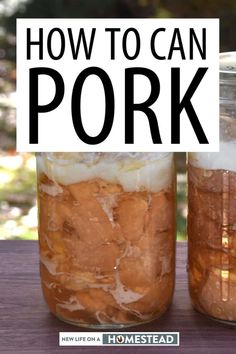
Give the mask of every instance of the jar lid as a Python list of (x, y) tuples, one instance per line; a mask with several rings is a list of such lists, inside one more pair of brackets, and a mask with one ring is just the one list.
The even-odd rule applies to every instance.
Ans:
[(236, 74), (236, 52), (227, 52), (223, 53), (220, 53), (220, 73), (231, 74)]

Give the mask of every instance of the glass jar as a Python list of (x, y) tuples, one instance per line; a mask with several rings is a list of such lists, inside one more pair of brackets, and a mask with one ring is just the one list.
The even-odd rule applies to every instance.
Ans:
[(116, 328), (129, 326), (150, 321), (165, 312), (171, 302), (174, 286), (175, 262), (175, 180), (173, 153), (39, 153), (37, 157), (40, 257), (42, 286), (45, 299), (52, 313), (61, 319), (72, 324), (85, 327)]
[(194, 308), (215, 319), (236, 324), (236, 52), (220, 54), (220, 153), (190, 153), (188, 157), (188, 247), (189, 281), (190, 294)]

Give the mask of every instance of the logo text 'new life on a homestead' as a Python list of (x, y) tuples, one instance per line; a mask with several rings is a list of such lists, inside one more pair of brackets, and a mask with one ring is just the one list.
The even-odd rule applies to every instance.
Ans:
[(119, 333), (111, 332), (59, 332), (59, 346), (180, 346), (180, 336), (179, 332), (123, 332)]
[(31, 19), (18, 19), (17, 24), (17, 92), (18, 96), (17, 117), (17, 151), (217, 151), (219, 147), (219, 86), (218, 71), (219, 41), (218, 34), (219, 24), (217, 19), (42, 19), (38, 21)]

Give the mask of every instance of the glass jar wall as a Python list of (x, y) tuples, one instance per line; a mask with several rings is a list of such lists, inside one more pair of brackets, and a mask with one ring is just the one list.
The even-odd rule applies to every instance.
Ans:
[(221, 53), (220, 58), (220, 153), (189, 153), (188, 158), (188, 248), (189, 280), (189, 288), (193, 306), (199, 311), (209, 316), (219, 320), (236, 323), (236, 53)]
[(165, 312), (171, 302), (174, 287), (175, 265), (175, 178), (173, 153), (39, 153), (37, 158), (40, 255), (41, 279), (44, 296), (51, 312), (64, 321), (77, 325), (87, 327), (116, 328), (134, 325), (152, 320)]

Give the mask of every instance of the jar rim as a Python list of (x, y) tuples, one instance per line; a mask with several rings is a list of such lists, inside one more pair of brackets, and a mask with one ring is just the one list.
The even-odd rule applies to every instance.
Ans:
[(233, 52), (224, 52), (220, 53), (220, 74), (236, 74), (236, 51), (231, 51)]

